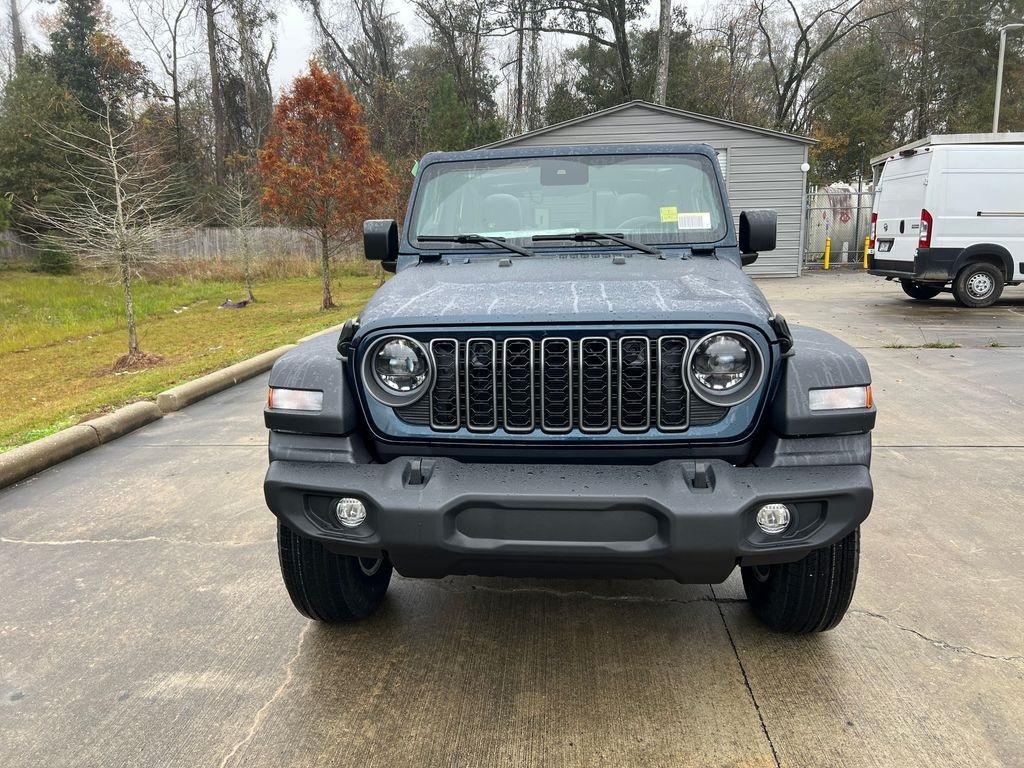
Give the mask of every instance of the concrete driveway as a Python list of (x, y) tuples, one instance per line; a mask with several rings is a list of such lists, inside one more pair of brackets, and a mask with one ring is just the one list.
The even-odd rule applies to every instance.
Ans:
[[(872, 365), (880, 414), (875, 440), (876, 506), (864, 529), (861, 579), (849, 616), (834, 632), (800, 639), (767, 633), (750, 616), (737, 578), (713, 587), (656, 582), (523, 581), (452, 578), (436, 582), (395, 579), (382, 612), (363, 624), (335, 629), (309, 624), (292, 609), (277, 572), (273, 522), (260, 492), (266, 457), (260, 410), (266, 380), (253, 380), (0, 492), (0, 766), (20, 766), (540, 766), (1022, 766), (1024, 758), (1024, 291), (1007, 290), (1009, 301), (989, 310), (962, 311), (943, 298), (923, 306), (906, 301), (897, 286), (859, 275), (822, 275), (761, 285), (788, 319), (830, 328), (865, 351)], [(957, 341), (959, 348), (890, 348), (937, 341)]]

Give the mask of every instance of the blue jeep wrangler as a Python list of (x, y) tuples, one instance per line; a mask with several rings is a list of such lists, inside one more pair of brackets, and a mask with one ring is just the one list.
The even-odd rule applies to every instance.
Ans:
[(810, 633), (835, 627), (849, 606), (857, 577), (860, 525), (871, 509), (870, 435), (875, 419), (868, 366), (859, 352), (820, 330), (788, 326), (741, 269), (776, 244), (776, 214), (763, 210), (741, 212), (736, 229), (716, 155), (708, 145), (603, 145), (430, 153), (420, 162), (402, 234), (393, 220), (369, 220), (364, 227), (365, 256), (395, 273), (340, 333), (302, 344), (274, 365), (264, 421), (270, 430), (266, 501), (278, 520), (279, 565), (297, 610), (314, 619), (337, 623), (365, 618), (380, 605), (394, 569), (408, 578), (455, 575), (670, 578), (683, 582), (721, 583), (738, 564), (752, 609), (770, 628)]

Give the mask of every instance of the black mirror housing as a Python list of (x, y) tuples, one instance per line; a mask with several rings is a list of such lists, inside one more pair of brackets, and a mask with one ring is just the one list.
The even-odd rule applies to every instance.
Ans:
[(739, 219), (739, 248), (742, 254), (754, 256), (749, 262), (745, 256), (742, 261), (744, 266), (756, 260), (758, 252), (774, 250), (776, 246), (777, 228), (777, 213), (773, 210), (762, 209), (741, 212)]
[(363, 230), (364, 253), (367, 260), (393, 263), (397, 260), (399, 247), (397, 223), (392, 219), (372, 219), (364, 221)]

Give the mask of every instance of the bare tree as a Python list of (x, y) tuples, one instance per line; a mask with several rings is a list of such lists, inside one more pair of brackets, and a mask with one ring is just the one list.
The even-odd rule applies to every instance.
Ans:
[(657, 49), (657, 70), (655, 90), (655, 102), (662, 105), (666, 104), (667, 98), (670, 52), (670, 46), (672, 26), (672, 0), (661, 0), (660, 5), (659, 27)]
[[(330, 52), (340, 61), (353, 85), (368, 95), (376, 92), (379, 79), (393, 79), (395, 75), (394, 51), (387, 30), (392, 23), (392, 15), (386, 12), (385, 0), (351, 0), (347, 3), (333, 3), (329, 0), (299, 0), (310, 10), (319, 33)], [(361, 32), (367, 44), (368, 56), (359, 56), (355, 49), (355, 37), (353, 31)]]
[(478, 120), (481, 116), (475, 112), (481, 104), (480, 90), (487, 77), (489, 60), (486, 39), (493, 25), (491, 17), (492, 4), (486, 0), (411, 0), (419, 16), (429, 28), (431, 36), (447, 57), (447, 66), (452, 75), (461, 101), (471, 110), (473, 119)]
[(214, 119), (215, 169), (215, 180), (218, 187), (223, 183), (227, 153), (227, 132), (225, 108), (222, 89), (222, 79), (218, 48), (218, 30), (216, 17), (219, 7), (213, 0), (202, 0), (202, 10), (205, 20), (207, 49), (211, 90), (210, 96)]
[(261, 224), (262, 216), (257, 196), (252, 188), (249, 173), (243, 171), (236, 174), (228, 180), (223, 189), (220, 210), (221, 217), (226, 224), (234, 230), (239, 254), (243, 268), (243, 278), (248, 300), (252, 303), (256, 301), (253, 290), (253, 270), (255, 254), (253, 239), (253, 230)]
[[(634, 73), (628, 25), (645, 15), (647, 0), (537, 0), (532, 19), (521, 27), (525, 31), (555, 33), (579, 37), (615, 52), (618, 73), (620, 95), (625, 100), (633, 99)], [(506, 36), (519, 33), (520, 23), (517, 15), (506, 11), (496, 20), (488, 34), (492, 36)], [(421, 9), (424, 3), (442, 5), (441, 0), (412, 0)]]
[(88, 134), (75, 129), (48, 129), (49, 141), (66, 156), (66, 188), (61, 192), (62, 203), (34, 212), (47, 231), (41, 233), (41, 239), (74, 255), (85, 264), (108, 272), (122, 286), (124, 315), (127, 327), (128, 353), (117, 361), (114, 367), (121, 369), (144, 363), (151, 359), (140, 347), (137, 333), (133, 287), (143, 265), (164, 260), (160, 246), (184, 227), (184, 216), (175, 178), (162, 162), (160, 147), (144, 146), (133, 125), (119, 128), (108, 107), (105, 113), (96, 113), (96, 134)]
[(808, 88), (821, 58), (853, 32), (866, 29), (871, 22), (894, 12), (895, 6), (891, 1), (869, 2), (865, 0), (831, 0), (814, 5), (811, 10), (801, 10), (793, 0), (753, 0), (749, 8), (761, 46), (761, 54), (770, 71), (774, 94), (773, 123), (776, 128), (794, 131), (804, 128), (803, 119), (810, 111), (805, 103)]
[(229, 7), (234, 27), (225, 31), (225, 37), (237, 47), (237, 65), (242, 84), (244, 103), (244, 119), (251, 133), (248, 142), (237, 142), (243, 147), (234, 147), (232, 151), (258, 149), (262, 144), (272, 116), (273, 106), (273, 93), (270, 77), (270, 70), (276, 51), (276, 40), (268, 31), (276, 20), (276, 13), (265, 0), (229, 0)]
[(184, 159), (185, 153), (182, 117), (182, 106), (184, 90), (184, 80), (182, 69), (185, 60), (196, 52), (189, 43), (194, 32), (193, 0), (128, 0), (128, 8), (148, 46), (159, 61), (169, 87), (166, 96), (172, 101), (176, 156), (180, 160)]
[(25, 42), (21, 22), (21, 17), (22, 9), (19, 7), (18, 0), (10, 0), (9, 6), (10, 10), (10, 19), (11, 27), (10, 31), (15, 67), (22, 58), (25, 52), (24, 46)]

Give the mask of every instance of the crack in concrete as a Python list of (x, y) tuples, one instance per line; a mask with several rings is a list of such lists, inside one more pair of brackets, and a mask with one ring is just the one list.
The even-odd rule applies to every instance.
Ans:
[(561, 599), (590, 599), (599, 601), (665, 604), (671, 603), (683, 605), (699, 603), (745, 603), (747, 600), (730, 598), (717, 598), (706, 596), (684, 599), (669, 597), (642, 595), (604, 595), (583, 590), (566, 591), (542, 587), (513, 587), (505, 588), (480, 585), (470, 585), (467, 589), (431, 583), (431, 585), (448, 592), (458, 594), (468, 594), (473, 591), (478, 591), (502, 594), (533, 594), (557, 597)]
[[(713, 585), (709, 585), (712, 595), (685, 599), (644, 595), (604, 595), (583, 590), (566, 591), (543, 587), (512, 587), (506, 588), (481, 585), (470, 585), (467, 589), (430, 582), (431, 586), (455, 594), (468, 594), (474, 591), (489, 592), (499, 594), (532, 594), (556, 597), (562, 599), (589, 599), (610, 602), (617, 602), (689, 605), (699, 603), (708, 603), (717, 605), (721, 614), (721, 605), (740, 604), (748, 603), (747, 599), (718, 597), (715, 593)], [(901, 625), (887, 616), (862, 609), (851, 609), (847, 613), (879, 619), (903, 631), (926, 641), (938, 648), (988, 659), (1013, 663), (1024, 663), (1024, 656), (1009, 655), (1005, 656), (986, 654), (968, 647), (956, 645), (930, 637), (912, 628)], [(735, 644), (727, 626), (727, 633), (735, 651)]]
[[(781, 762), (777, 751), (768, 729), (767, 725), (749, 679), (745, 666), (741, 658), (724, 613), (714, 590), (714, 585), (708, 584), (717, 608), (730, 644), (737, 662), (747, 691), (753, 705), (765, 738), (770, 748), (776, 768), (781, 768)], [(734, 600), (731, 602), (744, 602), (746, 601)]]
[(55, 540), (31, 540), (0, 537), (0, 543), (7, 544), (30, 546), (54, 546), (124, 544), (154, 542), (176, 545), (217, 548), (235, 548), (262, 545), (274, 542), (277, 539), (269, 539), (244, 542), (232, 541), (215, 541), (201, 542), (166, 538), (153, 536), (134, 538), (90, 539)]
[(917, 448), (926, 449), (997, 449), (1001, 450), (1014, 449), (1023, 449), (1024, 445), (1010, 444), (1012, 445), (990, 444), (913, 444), (901, 445), (894, 444), (890, 445), (873, 445), (873, 449), (913, 449)]
[(931, 644), (935, 647), (943, 650), (947, 650), (966, 655), (971, 655), (990, 660), (1001, 661), (1016, 664), (1024, 662), (1024, 655), (999, 655), (987, 654), (966, 646), (958, 645), (931, 637), (915, 629), (903, 625), (883, 614), (863, 609), (849, 609), (848, 613), (880, 620), (904, 632), (915, 636)]
[(291, 683), (294, 677), (294, 667), (301, 655), (306, 637), (314, 622), (309, 620), (303, 627), (298, 636), (298, 641), (296, 651), (286, 665), (284, 679), (271, 696), (257, 711), (246, 733), (231, 749), (220, 762), (219, 768), (225, 768), (235, 755), (254, 738), (260, 726), (265, 719), (269, 709)]

